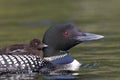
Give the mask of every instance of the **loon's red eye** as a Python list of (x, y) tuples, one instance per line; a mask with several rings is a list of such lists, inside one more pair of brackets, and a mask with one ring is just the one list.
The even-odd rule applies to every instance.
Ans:
[(64, 36), (67, 36), (68, 34), (68, 32), (66, 30), (64, 33)]

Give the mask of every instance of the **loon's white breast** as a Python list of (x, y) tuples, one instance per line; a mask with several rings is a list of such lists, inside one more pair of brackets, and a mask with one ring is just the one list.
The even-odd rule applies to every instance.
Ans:
[[(62, 64), (60, 63), (60, 64), (59, 63), (57, 65), (60, 65), (60, 67), (59, 68), (63, 70), (70, 70), (70, 71), (76, 71), (79, 70), (79, 68), (80, 68), (81, 64), (76, 59), (72, 58), (73, 60), (72, 61), (65, 64)], [(63, 54), (64, 55), (52, 56), (52, 57), (46, 57), (44, 59), (49, 61), (51, 62), (56, 60), (61, 61), (62, 58), (69, 57), (70, 56), (69, 53)], [(66, 60), (63, 60), (64, 62), (66, 62)], [(53, 63), (54, 64), (54, 63)], [(56, 63), (55, 64), (56, 64)]]
[(68, 64), (66, 64), (67, 68), (67, 70), (69, 70), (74, 71), (79, 70), (79, 69), (82, 64), (80, 64), (75, 58), (74, 61)]

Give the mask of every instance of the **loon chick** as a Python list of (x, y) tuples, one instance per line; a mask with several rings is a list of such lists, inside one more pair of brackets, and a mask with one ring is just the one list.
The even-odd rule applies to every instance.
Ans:
[(63, 65), (62, 69), (65, 68), (65, 70), (78, 70), (81, 64), (71, 56), (68, 50), (75, 46), (76, 45), (82, 42), (86, 41), (95, 40), (103, 38), (103, 37), (104, 36), (95, 34), (83, 32), (78, 29), (75, 25), (71, 23), (66, 23), (68, 24), (59, 24), (49, 28), (45, 33), (43, 39), (43, 43), (47, 44), (48, 46), (48, 47), (43, 49), (45, 59), (52, 62), (54, 64), (58, 64), (62, 66)]
[(32, 54), (33, 55), (37, 55), (43, 57), (43, 53), (42, 49), (45, 47), (46, 47), (48, 46), (44, 44), (38, 39), (35, 38), (33, 39), (28, 43), (30, 44), (13, 44), (5, 47), (0, 50), (0, 54), (6, 54), (9, 55), (7, 54), (12, 55), (18, 54), (16, 55), (28, 55)]

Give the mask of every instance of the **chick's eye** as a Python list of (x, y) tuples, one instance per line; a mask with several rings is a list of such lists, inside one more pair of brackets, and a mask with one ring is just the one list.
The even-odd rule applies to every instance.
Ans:
[(66, 36), (68, 35), (68, 32), (66, 30), (63, 35)]

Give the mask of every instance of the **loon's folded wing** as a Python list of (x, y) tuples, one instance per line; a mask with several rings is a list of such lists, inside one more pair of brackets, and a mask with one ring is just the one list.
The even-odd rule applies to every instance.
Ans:
[(0, 55), (0, 74), (9, 73), (27, 73), (34, 72), (45, 73), (50, 71), (54, 69), (55, 67), (53, 64), (48, 61), (44, 60), (45, 59), (38, 57), (40, 56), (28, 55)]

